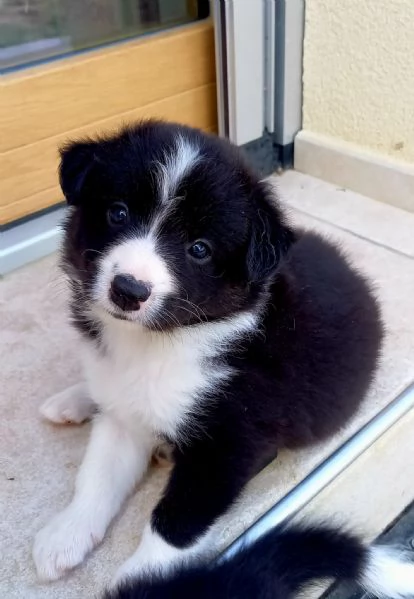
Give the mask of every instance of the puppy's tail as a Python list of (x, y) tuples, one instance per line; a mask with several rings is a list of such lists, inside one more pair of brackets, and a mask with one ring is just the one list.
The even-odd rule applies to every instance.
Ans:
[(167, 575), (155, 575), (139, 581), (132, 581), (113, 593), (106, 595), (106, 599), (185, 599), (193, 598), (202, 599), (287, 599), (294, 596), (309, 582), (319, 579), (335, 578), (357, 582), (363, 589), (380, 599), (403, 599), (414, 598), (414, 564), (409, 562), (399, 551), (382, 546), (365, 546), (358, 538), (337, 529), (323, 527), (289, 528), (278, 527), (249, 547), (243, 549), (231, 559), (221, 563), (179, 568)]

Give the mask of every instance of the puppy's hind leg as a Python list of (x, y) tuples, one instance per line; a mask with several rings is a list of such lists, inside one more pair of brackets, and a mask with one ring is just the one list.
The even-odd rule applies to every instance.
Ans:
[(43, 418), (55, 424), (79, 424), (92, 417), (96, 411), (96, 405), (88, 396), (86, 385), (83, 383), (78, 383), (51, 397), (42, 404), (39, 411)]

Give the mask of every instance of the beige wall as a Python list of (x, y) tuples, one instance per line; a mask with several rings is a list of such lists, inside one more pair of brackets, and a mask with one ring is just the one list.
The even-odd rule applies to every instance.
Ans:
[(304, 85), (303, 130), (332, 137), (405, 162), (414, 163), (414, 0), (307, 0), (304, 51)]

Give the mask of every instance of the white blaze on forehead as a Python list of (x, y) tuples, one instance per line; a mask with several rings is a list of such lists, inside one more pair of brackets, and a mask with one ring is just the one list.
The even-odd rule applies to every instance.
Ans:
[(150, 298), (140, 310), (140, 315), (151, 309), (153, 312), (160, 308), (163, 296), (175, 291), (175, 278), (165, 259), (159, 253), (156, 241), (160, 226), (168, 216), (174, 207), (174, 202), (168, 201), (174, 199), (180, 183), (200, 159), (199, 149), (189, 140), (180, 134), (176, 137), (173, 147), (165, 151), (163, 159), (156, 164), (157, 172), (157, 184), (161, 202), (161, 210), (159, 206), (150, 223), (149, 232), (144, 237), (137, 231), (136, 236), (117, 243), (101, 260), (95, 288), (95, 299), (102, 305), (112, 311), (116, 308), (109, 302), (108, 293), (113, 279), (116, 274), (124, 274), (133, 276), (136, 280), (148, 283), (151, 287), (152, 292)]
[(180, 134), (175, 141), (174, 148), (165, 153), (163, 161), (157, 164), (158, 172), (158, 183), (161, 202), (165, 203), (174, 197), (180, 183), (183, 178), (195, 165), (200, 159), (199, 149), (192, 143)]

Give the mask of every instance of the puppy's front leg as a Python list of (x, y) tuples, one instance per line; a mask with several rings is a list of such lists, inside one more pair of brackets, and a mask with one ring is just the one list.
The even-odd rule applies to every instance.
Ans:
[[(140, 577), (153, 570), (167, 570), (176, 564), (194, 560), (198, 557), (204, 557), (214, 549), (214, 530), (210, 527), (231, 505), (254, 473), (253, 459), (255, 452), (255, 448), (231, 446), (231, 441), (227, 444), (214, 443), (213, 439), (197, 440), (183, 451), (176, 449), (174, 456), (174, 466), (164, 495), (153, 512), (151, 522), (145, 529), (138, 549), (119, 569), (113, 581), (114, 586), (131, 577)], [(227, 452), (221, 451), (223, 446)]]
[(34, 545), (33, 556), (39, 577), (44, 580), (54, 580), (82, 562), (87, 554), (101, 541), (109, 524), (120, 508), (124, 500), (144, 473), (150, 458), (153, 440), (148, 434), (132, 433), (123, 425), (106, 415), (99, 415), (94, 422), (90, 440), (85, 457), (78, 474), (73, 500), (68, 507), (52, 519), (50, 523), (37, 534)]

